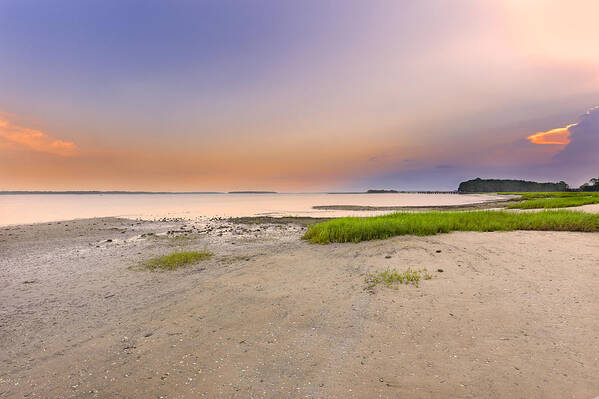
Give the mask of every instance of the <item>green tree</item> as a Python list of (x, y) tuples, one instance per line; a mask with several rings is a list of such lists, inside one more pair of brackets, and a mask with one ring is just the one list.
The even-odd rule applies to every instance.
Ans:
[(588, 183), (584, 183), (580, 188), (581, 191), (599, 191), (599, 178), (591, 178)]

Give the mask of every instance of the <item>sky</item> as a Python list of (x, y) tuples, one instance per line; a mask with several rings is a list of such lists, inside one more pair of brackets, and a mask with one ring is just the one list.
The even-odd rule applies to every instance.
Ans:
[(460, 181), (477, 177), (565, 181), (574, 187), (599, 174), (599, 84), (599, 3), (595, 0), (496, 0), (492, 1), (434, 0), (169, 1), (137, 0), (0, 0), (0, 190), (113, 190), (196, 191), (269, 190), (297, 192), (391, 188), (403, 190), (456, 189)]

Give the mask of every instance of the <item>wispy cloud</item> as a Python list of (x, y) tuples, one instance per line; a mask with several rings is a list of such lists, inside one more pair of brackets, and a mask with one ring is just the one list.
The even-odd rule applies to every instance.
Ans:
[(70, 156), (75, 154), (79, 150), (75, 143), (61, 140), (53, 138), (41, 131), (24, 127), (12, 123), (5, 117), (0, 114), (0, 139), (4, 140), (4, 147), (8, 146), (26, 148), (38, 152), (43, 152), (61, 156)]
[(543, 132), (539, 132), (529, 136), (527, 138), (531, 143), (545, 145), (566, 145), (570, 143), (570, 128), (574, 127), (578, 125), (577, 123), (574, 123), (562, 128), (558, 128)]

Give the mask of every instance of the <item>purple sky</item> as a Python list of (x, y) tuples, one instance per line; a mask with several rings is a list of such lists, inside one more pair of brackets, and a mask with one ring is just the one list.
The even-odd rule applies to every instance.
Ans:
[[(560, 2), (549, 0), (448, 1), (438, 0), (388, 1), (153, 1), (147, 0), (49, 1), (7, 0), (0, 2), (0, 190), (39, 189), (211, 190), (269, 189), (287, 191), (358, 190), (372, 188), (423, 189), (455, 189), (459, 181), (476, 177), (564, 180), (576, 186), (599, 173), (599, 111), (591, 109), (599, 104), (599, 3), (593, 0)], [(529, 135), (566, 128), (531, 142)]]

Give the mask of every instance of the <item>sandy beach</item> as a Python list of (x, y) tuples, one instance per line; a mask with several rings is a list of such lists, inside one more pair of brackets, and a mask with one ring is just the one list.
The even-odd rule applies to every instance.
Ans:
[[(112, 218), (101, 218), (0, 228), (0, 397), (80, 398), (312, 397), (523, 398), (593, 398), (599, 395), (599, 267), (599, 236), (594, 233), (535, 232), (483, 233), (455, 233), (426, 237), (404, 237), (353, 244), (312, 245), (300, 239), (305, 227), (299, 224), (239, 224), (224, 220), (145, 222)], [(415, 287), (365, 289), (364, 274), (389, 267), (428, 269), (434, 277)], [(134, 269), (143, 260), (180, 249), (210, 250), (214, 258), (181, 270), (159, 273)]]

